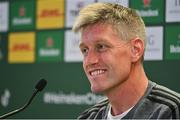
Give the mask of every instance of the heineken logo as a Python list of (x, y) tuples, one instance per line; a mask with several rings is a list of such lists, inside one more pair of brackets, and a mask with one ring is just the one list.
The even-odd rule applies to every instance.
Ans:
[(10, 16), (11, 16), (10, 23), (10, 29), (15, 30), (20, 30), (34, 28), (35, 24), (34, 26), (34, 19), (35, 21), (34, 17), (35, 11), (34, 13), (35, 8), (34, 7), (34, 3), (29, 1), (20, 1), (22, 2), (16, 1), (18, 2), (13, 2), (11, 6), (10, 13), (11, 13)]
[(63, 42), (62, 41), (64, 37), (64, 32), (62, 31), (45, 31), (47, 32), (42, 32), (38, 33), (37, 38), (37, 54), (38, 52), (37, 59), (39, 61), (44, 61), (48, 62), (53, 61), (59, 61), (63, 59), (63, 54), (62, 56), (63, 50), (62, 46)]
[(151, 1), (152, 0), (143, 0), (143, 3), (145, 8), (150, 7)]
[(58, 48), (54, 48), (53, 49), (54, 41), (52, 37), (48, 37), (46, 40), (46, 47), (48, 48), (41, 48), (39, 52), (40, 56), (59, 56), (60, 55), (60, 51)]
[[(12, 20), (13, 25), (27, 25), (32, 24), (32, 18), (30, 17), (25, 17), (26, 15), (26, 8), (23, 6), (22, 5), (19, 9), (19, 17), (14, 17), (13, 22)], [(22, 17), (24, 18), (21, 18)]]
[(137, 10), (137, 13), (142, 17), (146, 17), (159, 16), (159, 12), (158, 9), (153, 9), (155, 10), (149, 9), (147, 10)]
[(48, 43), (46, 43), (47, 47), (52, 47), (54, 43), (53, 39), (50, 37), (49, 37), (46, 42)]
[(180, 34), (179, 30), (180, 32), (179, 26), (167, 26), (165, 30), (166, 30), (165, 34), (166, 33), (165, 39), (166, 39), (165, 45), (166, 43), (166, 58), (169, 59), (180, 59)]
[(39, 52), (40, 56), (49, 56), (50, 57), (51, 56), (52, 57), (61, 55), (60, 54), (60, 50), (56, 48), (52, 49), (50, 49), (42, 48), (42, 50), (41, 48)]
[(25, 18), (14, 18), (12, 22), (13, 22), (13, 25), (23, 25), (21, 24), (25, 25), (28, 25), (32, 23), (32, 19), (29, 17)]
[(164, 18), (164, 6), (165, 6), (164, 4), (165, 0), (132, 0), (131, 3), (131, 7), (135, 9), (136, 9), (137, 13), (141, 16), (146, 24), (156, 23), (160, 23), (163, 22)]
[(23, 7), (22, 5), (19, 9), (19, 16), (21, 17), (25, 16), (26, 12), (24, 5)]
[(180, 46), (178, 45), (170, 45), (170, 53), (180, 53)]

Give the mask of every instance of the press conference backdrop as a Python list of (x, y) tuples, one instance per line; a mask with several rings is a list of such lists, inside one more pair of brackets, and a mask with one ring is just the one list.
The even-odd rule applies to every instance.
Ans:
[(180, 0), (108, 0), (37, 0), (1, 0), (0, 3), (0, 115), (4, 114), (20, 107), (27, 101), (33, 92), (35, 84), (39, 79), (43, 78), (47, 79), (48, 83), (47, 86), (43, 92), (39, 94), (28, 108), (22, 112), (11, 117), (12, 118), (76, 118), (78, 114), (88, 107), (103, 99), (103, 95), (95, 94), (91, 93), (90, 86), (82, 68), (82, 57), (78, 49), (79, 35), (72, 32), (71, 29), (74, 21), (80, 9), (88, 4), (95, 2), (113, 2), (134, 8), (143, 18), (146, 24), (147, 36), (147, 45), (144, 65), (146, 73), (150, 80), (166, 86), (180, 93), (180, 60)]

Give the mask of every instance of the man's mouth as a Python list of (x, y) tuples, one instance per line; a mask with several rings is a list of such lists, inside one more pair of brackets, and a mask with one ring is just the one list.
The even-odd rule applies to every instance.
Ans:
[(97, 76), (103, 74), (105, 74), (103, 73), (107, 70), (99, 69), (98, 70), (94, 70), (89, 72), (91, 76)]

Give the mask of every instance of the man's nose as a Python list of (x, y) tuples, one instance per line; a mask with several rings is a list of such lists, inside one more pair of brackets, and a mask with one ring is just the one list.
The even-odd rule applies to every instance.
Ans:
[(99, 56), (97, 52), (96, 51), (92, 51), (92, 50), (88, 52), (87, 56), (86, 56), (84, 61), (87, 66), (96, 64), (96, 62), (97, 64), (99, 60)]

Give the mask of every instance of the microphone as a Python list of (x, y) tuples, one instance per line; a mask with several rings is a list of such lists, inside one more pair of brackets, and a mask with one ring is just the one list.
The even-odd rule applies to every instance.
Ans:
[(29, 100), (25, 105), (20, 108), (10, 112), (1, 116), (0, 115), (0, 119), (4, 119), (17, 113), (18, 113), (28, 107), (37, 93), (40, 91), (42, 91), (45, 87), (47, 83), (48, 82), (44, 79), (42, 79), (36, 84), (35, 88), (36, 88), (34, 92)]

